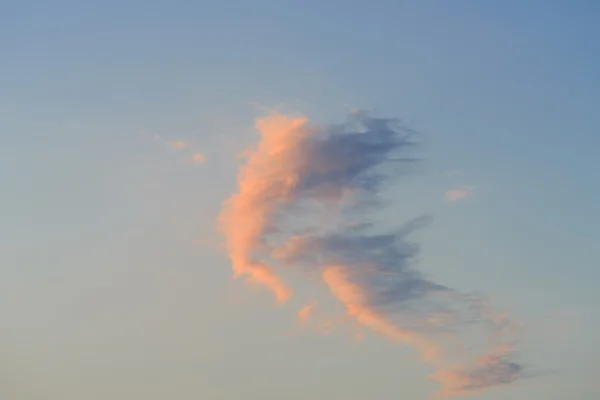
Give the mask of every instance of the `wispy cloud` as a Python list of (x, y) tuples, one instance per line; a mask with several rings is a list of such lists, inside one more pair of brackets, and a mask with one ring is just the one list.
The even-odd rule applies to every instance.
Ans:
[(202, 164), (206, 163), (207, 159), (206, 158), (202, 153), (198, 152), (195, 152), (192, 157), (192, 161), (197, 164)]
[(463, 200), (471, 196), (472, 192), (473, 192), (474, 188), (473, 186), (465, 185), (449, 190), (445, 193), (445, 197), (448, 202), (455, 202)]
[(182, 153), (184, 157), (186, 157), (188, 161), (194, 164), (205, 164), (208, 160), (204, 153), (196, 150), (194, 145), (188, 141), (182, 139), (170, 140), (165, 139), (164, 137), (158, 134), (154, 134), (153, 141), (157, 142), (161, 145), (178, 153)]
[(171, 149), (176, 150), (182, 150), (188, 147), (188, 143), (182, 140), (173, 140), (175, 141), (170, 141), (168, 144)]
[(317, 306), (317, 302), (315, 300), (304, 306), (298, 311), (297, 318), (299, 322), (305, 325), (308, 324), (308, 323), (313, 316), (315, 310)]
[[(345, 309), (347, 318), (392, 340), (416, 348), (422, 360), (438, 369), (431, 377), (442, 385), (438, 396), (455, 396), (474, 393), (513, 382), (525, 376), (522, 366), (513, 359), (518, 337), (511, 321), (505, 315), (493, 311), (484, 298), (462, 294), (423, 275), (418, 269), (419, 247), (408, 240), (411, 233), (426, 226), (432, 217), (421, 216), (407, 222), (390, 232), (378, 232), (369, 216), (383, 205), (379, 193), (397, 177), (406, 173), (405, 167), (418, 161), (404, 154), (416, 145), (417, 133), (402, 126), (398, 120), (374, 118), (363, 111), (356, 111), (342, 124), (327, 126), (312, 125), (306, 118), (295, 118), (276, 114), (257, 120), (256, 127), (260, 137), (258, 145), (245, 153), (246, 161), (238, 175), (238, 191), (225, 202), (220, 218), (220, 226), (225, 235), (235, 277), (243, 277), (270, 290), (280, 304), (292, 297), (292, 290), (276, 272), (280, 267), (295, 268), (318, 278)], [(459, 352), (453, 350), (454, 343), (475, 337), (482, 339), (467, 346), (479, 350)], [(298, 316), (302, 321), (310, 318), (313, 309), (309, 307), (301, 310)]]

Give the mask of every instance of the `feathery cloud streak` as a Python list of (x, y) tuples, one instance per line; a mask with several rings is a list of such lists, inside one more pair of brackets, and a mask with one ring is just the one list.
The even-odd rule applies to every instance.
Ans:
[[(429, 216), (418, 217), (389, 233), (377, 233), (369, 217), (382, 206), (379, 193), (416, 160), (403, 154), (415, 146), (416, 132), (402, 126), (398, 120), (374, 118), (363, 112), (354, 112), (344, 124), (329, 126), (311, 125), (307, 119), (273, 115), (257, 120), (256, 127), (260, 137), (259, 145), (246, 153), (247, 161), (238, 174), (239, 191), (225, 202), (220, 219), (221, 228), (225, 235), (235, 277), (244, 277), (269, 289), (280, 304), (291, 298), (292, 290), (275, 271), (279, 268), (297, 268), (319, 277), (330, 292), (345, 308), (348, 316), (360, 324), (392, 340), (406, 344), (418, 350), (422, 360), (437, 368), (432, 377), (443, 386), (436, 394), (449, 397), (474, 393), (516, 381), (524, 376), (523, 368), (512, 359), (517, 341), (516, 331), (508, 318), (492, 311), (482, 298), (459, 293), (424, 276), (417, 268), (418, 245), (408, 241), (409, 234), (429, 223)], [(451, 345), (473, 335), (462, 335), (475, 325), (485, 337), (479, 354), (453, 354)], [(310, 310), (299, 316), (308, 318)]]

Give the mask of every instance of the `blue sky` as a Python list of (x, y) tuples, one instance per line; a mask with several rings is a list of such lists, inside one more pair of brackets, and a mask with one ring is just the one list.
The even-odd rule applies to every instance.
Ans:
[[(425, 168), (385, 191), (390, 204), (383, 219), (400, 223), (424, 212), (432, 213), (435, 222), (416, 236), (422, 248), (420, 268), (436, 280), (466, 292), (484, 292), (526, 326), (519, 352), (520, 359), (535, 370), (553, 373), (480, 395), (481, 399), (596, 399), (600, 393), (595, 373), (600, 354), (594, 334), (600, 327), (594, 308), (600, 300), (595, 288), (600, 277), (596, 248), (600, 198), (598, 148), (600, 59), (598, 18), (600, 7), (596, 2), (438, 1), (302, 2), (268, 1), (207, 2), (3, 2), (0, 13), (0, 212), (0, 306), (2, 321), (0, 391), (14, 399), (165, 399), (304, 399), (425, 398), (435, 389), (427, 367), (415, 361), (411, 351), (373, 335), (356, 344), (344, 329), (326, 337), (310, 330), (289, 334), (302, 297), (276, 308), (268, 294), (231, 280), (231, 266), (214, 224), (223, 200), (236, 190), (237, 153), (256, 140), (252, 122), (269, 107), (300, 113), (319, 123), (339, 122), (353, 106), (371, 110), (378, 115), (402, 118), (424, 134), (419, 154), (426, 159)], [(463, 201), (446, 202), (446, 191), (467, 185), (474, 189)], [(320, 297), (322, 289), (300, 281), (298, 292)], [(184, 140), (190, 147), (176, 152), (167, 142)], [(190, 163), (194, 150), (207, 156), (204, 164)]]

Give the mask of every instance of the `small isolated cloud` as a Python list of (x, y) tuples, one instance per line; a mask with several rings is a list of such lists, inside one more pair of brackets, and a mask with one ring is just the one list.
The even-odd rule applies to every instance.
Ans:
[(463, 186), (453, 189), (447, 191), (445, 195), (446, 200), (450, 202), (454, 202), (463, 200), (467, 198), (473, 193), (474, 187), (472, 186)]
[(297, 315), (297, 318), (299, 322), (303, 324), (307, 324), (310, 320), (313, 315), (316, 306), (316, 302), (311, 302), (300, 309)]
[(174, 150), (182, 150), (188, 147), (188, 145), (185, 141), (181, 140), (177, 140), (169, 142), (169, 146)]
[(191, 143), (187, 141), (182, 139), (172, 140), (168, 140), (164, 138), (159, 134), (155, 134), (153, 140), (161, 145), (174, 151), (179, 152), (191, 162), (195, 164), (203, 164), (207, 162), (207, 158), (202, 152), (196, 151), (195, 146)]
[(206, 163), (207, 159), (206, 158), (202, 153), (198, 152), (197, 152), (193, 154), (192, 161), (196, 164), (202, 164)]

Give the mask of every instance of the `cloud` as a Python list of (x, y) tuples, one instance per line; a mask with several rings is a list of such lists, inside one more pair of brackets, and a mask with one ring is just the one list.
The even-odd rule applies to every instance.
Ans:
[(193, 154), (192, 161), (197, 164), (202, 164), (206, 163), (207, 159), (206, 158), (202, 153), (198, 152), (197, 152)]
[[(258, 145), (244, 153), (246, 159), (238, 174), (238, 191), (224, 203), (218, 223), (226, 238), (228, 252), (236, 278), (242, 277), (269, 290), (278, 303), (285, 303), (294, 293), (277, 271), (282, 270), (299, 270), (320, 280), (323, 285), (344, 308), (347, 318), (389, 339), (412, 347), (419, 352), (421, 360), (437, 370), (430, 376), (441, 384), (438, 396), (455, 396), (474, 393), (513, 382), (524, 377), (523, 367), (513, 359), (518, 338), (509, 318), (493, 309), (484, 298), (460, 293), (425, 276), (418, 269), (419, 246), (408, 239), (412, 233), (427, 226), (432, 218), (426, 215), (409, 220), (391, 232), (379, 232), (373, 222), (373, 214), (383, 207), (380, 193), (398, 177), (407, 173), (407, 167), (418, 162), (409, 152), (417, 145), (417, 133), (405, 127), (397, 120), (372, 117), (361, 110), (352, 112), (345, 123), (327, 126), (312, 125), (307, 119), (276, 114), (257, 120), (256, 126), (260, 139)], [(456, 343), (467, 340), (472, 351), (455, 351)], [(297, 316), (306, 321), (314, 309), (304, 307)]]
[(323, 271), (323, 279), (333, 294), (347, 309), (348, 315), (354, 318), (361, 324), (373, 330), (382, 334), (390, 339), (414, 346), (420, 350), (424, 361), (430, 361), (436, 359), (439, 355), (439, 350), (437, 345), (421, 336), (414, 331), (403, 329), (380, 313), (374, 308), (369, 305), (368, 295), (362, 286), (351, 281), (346, 268), (341, 266), (326, 267)]
[(467, 198), (473, 193), (474, 187), (472, 186), (462, 186), (457, 188), (449, 190), (445, 193), (445, 197), (447, 201), (452, 202), (463, 200)]
[(317, 305), (318, 304), (314, 301), (308, 304), (307, 304), (300, 309), (297, 315), (297, 318), (299, 322), (303, 324), (307, 324), (312, 317), (314, 312)]
[(182, 150), (188, 147), (188, 143), (182, 140), (176, 140), (168, 143), (169, 147), (174, 150)]
[(204, 164), (208, 161), (206, 156), (201, 152), (195, 150), (193, 145), (186, 141), (181, 139), (173, 140), (168, 140), (164, 138), (158, 134), (154, 134), (153, 141), (160, 143), (160, 145), (170, 149), (177, 152), (182, 152), (186, 154), (192, 153), (188, 161), (195, 164)]

